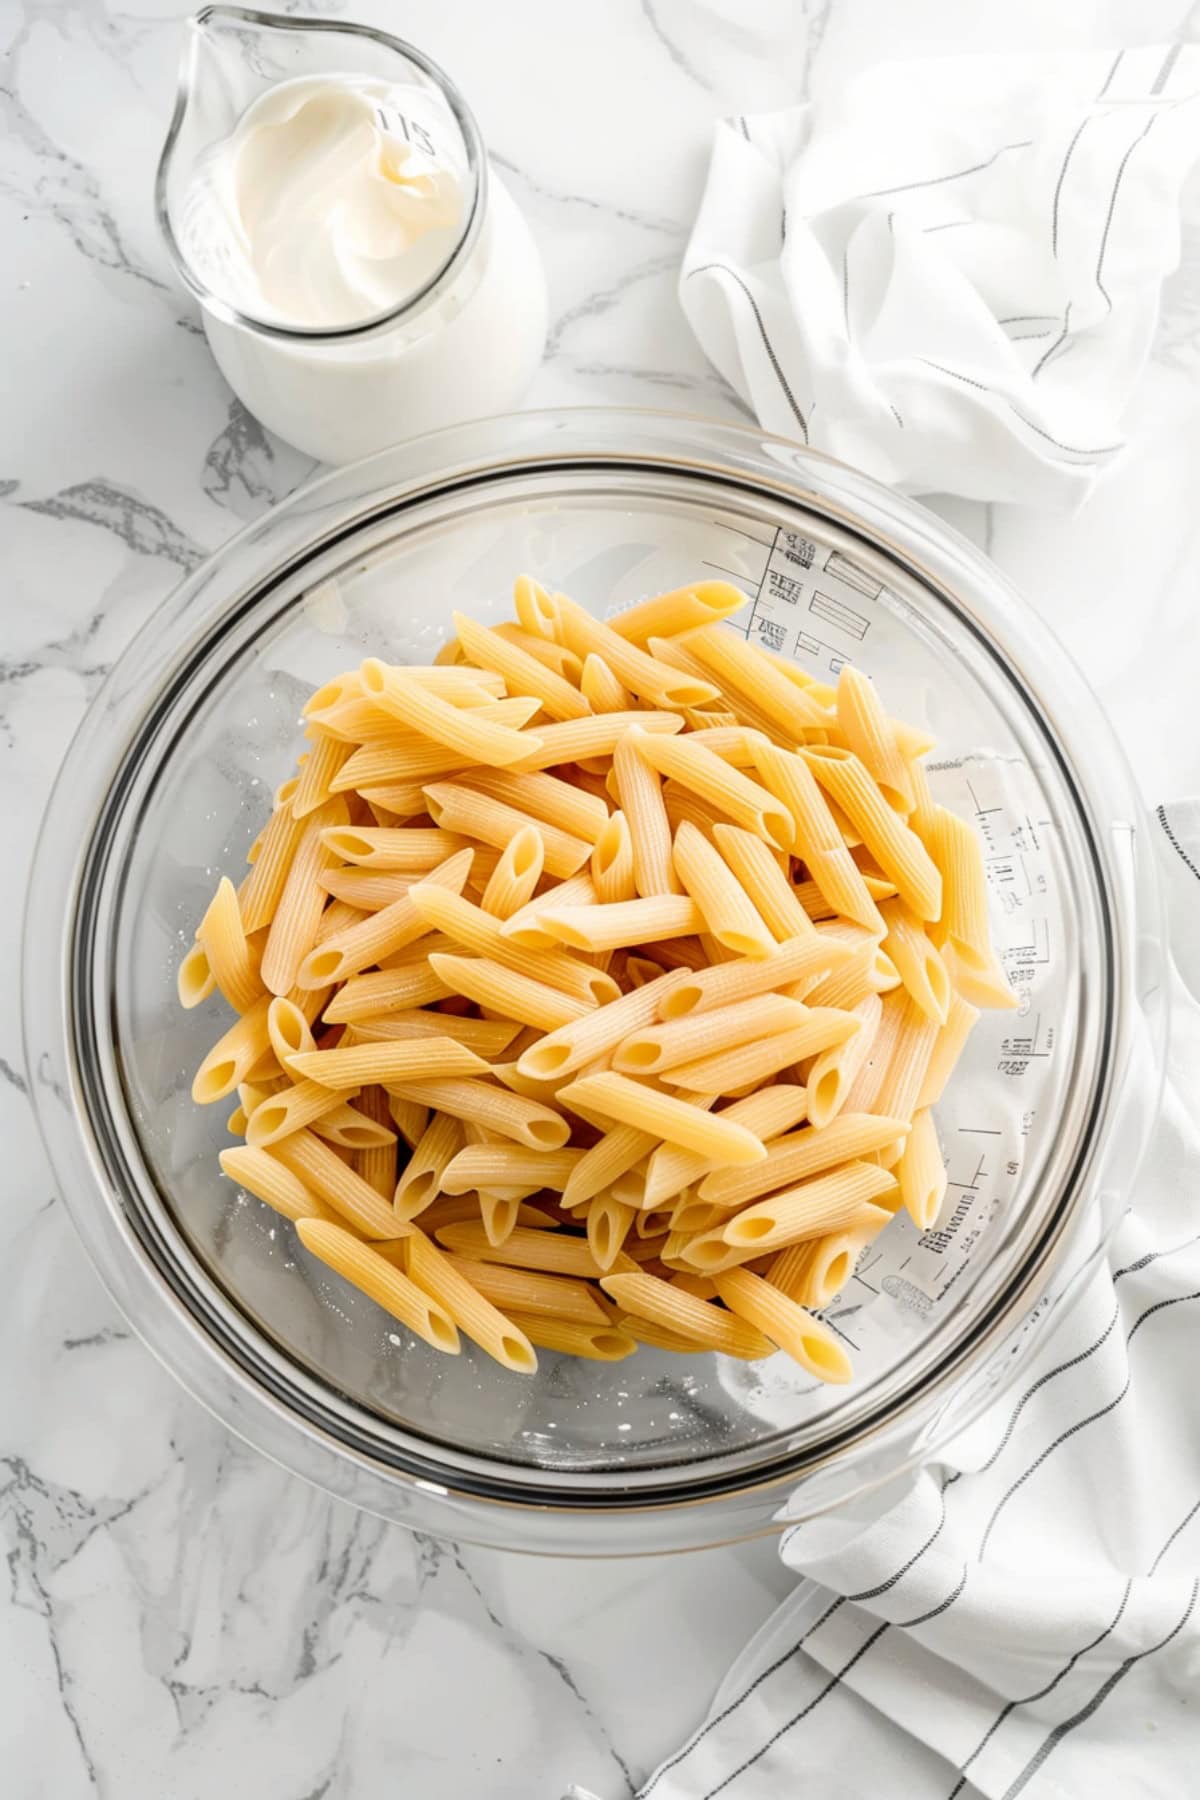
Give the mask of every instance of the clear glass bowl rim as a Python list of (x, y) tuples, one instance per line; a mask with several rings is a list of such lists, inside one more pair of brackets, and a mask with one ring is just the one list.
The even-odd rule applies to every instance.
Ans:
[[(25, 1029), (31, 1087), (48, 1150), (76, 1228), (112, 1296), (156, 1354), (208, 1408), (255, 1447), (320, 1484), (382, 1515), (503, 1545), (528, 1535), (521, 1518), (555, 1516), (552, 1548), (631, 1549), (619, 1519), (657, 1514), (653, 1547), (676, 1547), (764, 1529), (786, 1486), (839, 1458), (863, 1457), (861, 1489), (897, 1472), (919, 1454), (905, 1436), (936, 1410), (956, 1376), (970, 1374), (1027, 1311), (1086, 1218), (1088, 1197), (1105, 1177), (1134, 1021), (1134, 930), (1127, 893), (1109, 857), (1105, 825), (1115, 809), (1135, 818), (1141, 809), (1130, 771), (1092, 695), (1059, 645), (987, 560), (931, 513), (822, 455), (746, 427), (678, 414), (583, 408), (481, 421), (406, 443), (316, 480), (233, 538), (180, 586), (132, 642), (89, 710), (64, 763), (39, 840), (26, 918)], [(988, 620), (973, 622), (1037, 701), (1048, 739), (1062, 760), (1065, 745), (1087, 743), (1088, 788), (1075, 794), (1091, 836), (1118, 949), (1111, 968), (1111, 1072), (1071, 1189), (1057, 1208), (1057, 1227), (934, 1382), (848, 1448), (832, 1441), (823, 1456), (660, 1490), (613, 1480), (611, 1488), (577, 1492), (514, 1478), (506, 1465), (496, 1478), (468, 1478), (418, 1453), (405, 1470), (290, 1406), (248, 1372), (180, 1302), (106, 1175), (92, 1123), (70, 1099), (77, 1039), (72, 1011), (72, 955), (79, 873), (105, 771), (122, 758), (137, 728), (122, 722), (119, 745), (104, 737), (105, 714), (127, 687), (129, 705), (146, 710), (230, 612), (246, 605), (248, 592), (315, 552), (330, 535), (349, 535), (380, 502), (412, 501), (455, 479), (584, 461), (636, 465), (747, 479), (862, 529), (963, 611), (963, 594), (990, 602)], [(1012, 1356), (1006, 1378), (1011, 1381), (1022, 1358)], [(1159, 905), (1151, 872), (1148, 904)], [(935, 1447), (925, 1434), (919, 1455)]]

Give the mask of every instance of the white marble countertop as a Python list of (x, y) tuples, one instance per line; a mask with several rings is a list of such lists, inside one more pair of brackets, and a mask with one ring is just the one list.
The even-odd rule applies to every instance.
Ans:
[[(420, 1796), (420, 1800), (553, 1800), (571, 1778), (621, 1800), (697, 1718), (731, 1657), (787, 1585), (768, 1544), (655, 1562), (554, 1565), (434, 1544), (350, 1511), (245, 1451), (193, 1403), (132, 1336), (90, 1272), (52, 1185), (26, 1102), (15, 997), (21, 883), (53, 772), (89, 698), (131, 634), (185, 570), (309, 474), (310, 464), (269, 439), (229, 396), (155, 238), (150, 181), (172, 99), (184, 0), (7, 0), (0, 21), (9, 70), (0, 91), (0, 326), (7, 390), (0, 414), (5, 586), (0, 667), (0, 800), (16, 874), (0, 890), (0, 1141), (5, 1146), (0, 1242), (0, 1510), (9, 1579), (0, 1610), (0, 1765), (12, 1800), (100, 1794), (126, 1800)], [(886, 54), (1055, 43), (1093, 47), (1200, 37), (1200, 6), (1165, 0), (1047, 8), (1037, 0), (986, 0), (965, 10), (944, 0), (612, 0), (586, 8), (536, 0), (408, 0), (401, 19), (387, 0), (314, 7), (396, 26), (451, 70), (475, 106), (493, 154), (532, 223), (549, 265), (553, 319), (548, 356), (529, 403), (628, 402), (739, 416), (739, 408), (689, 340), (675, 301), (674, 273), (703, 177), (712, 119), (793, 101)], [(1188, 769), (1166, 754), (1158, 720), (1193, 706), (1199, 659), (1191, 606), (1173, 636), (1153, 629), (1155, 599), (1196, 589), (1200, 575), (1194, 471), (1200, 463), (1200, 206), (1189, 202), (1182, 269), (1170, 282), (1154, 360), (1129, 421), (1130, 451), (1083, 514), (1072, 521), (958, 503), (942, 510), (990, 549), (1058, 627), (1107, 703), (1151, 799), (1200, 786), (1200, 737)]]

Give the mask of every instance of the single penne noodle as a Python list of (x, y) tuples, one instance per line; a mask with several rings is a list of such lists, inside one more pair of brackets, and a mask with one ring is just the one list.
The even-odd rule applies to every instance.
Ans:
[(281, 1139), (271, 1147), (270, 1153), (364, 1237), (374, 1240), (398, 1238), (406, 1233), (407, 1227), (395, 1217), (393, 1209), (330, 1147), (305, 1128)]
[[(390, 1200), (395, 1184), (394, 1170), (396, 1134), (384, 1120), (390, 1120), (385, 1093), (381, 1102), (382, 1118), (378, 1123), (360, 1109), (360, 1104), (347, 1101), (342, 1095), (337, 1095), (337, 1104), (316, 1115), (311, 1122), (311, 1129), (327, 1142), (362, 1153), (373, 1150), (392, 1150), (392, 1174), (383, 1188), (372, 1182), (372, 1186)], [(362, 1168), (355, 1160), (351, 1165), (362, 1175)], [(377, 1088), (367, 1092), (381, 1093)]]
[(514, 605), (520, 625), (529, 635), (561, 643), (558, 611), (554, 601), (545, 588), (531, 577), (522, 575), (514, 582)]
[(913, 810), (915, 798), (907, 764), (898, 745), (893, 725), (867, 676), (850, 664), (844, 664), (838, 678), (836, 704), (837, 727), (844, 747), (856, 755), (894, 810), (906, 816)]
[(473, 1286), (451, 1259), (442, 1254), (419, 1230), (407, 1242), (408, 1276), (419, 1288), (442, 1306), (460, 1330), (502, 1366), (526, 1375), (536, 1371), (537, 1359), (529, 1338)]
[(671, 1020), (693, 1011), (705, 1013), (764, 992), (786, 988), (793, 989), (844, 966), (852, 954), (841, 942), (812, 934), (791, 939), (764, 958), (742, 959), (714, 967), (699, 967), (690, 979), (679, 982), (662, 994), (661, 1017)]
[(1020, 1004), (1003, 970), (995, 960), (985, 970), (964, 962), (950, 943), (946, 944), (944, 957), (954, 988), (970, 1003), (979, 1008), (1009, 1010)]
[(637, 1210), (634, 1206), (620, 1200), (611, 1194), (600, 1194), (587, 1207), (586, 1226), (588, 1246), (601, 1270), (611, 1270), (623, 1247)]
[(907, 994), (901, 1012), (893, 1049), (875, 1096), (874, 1104), (880, 1111), (902, 1119), (911, 1119), (916, 1109), (916, 1101), (922, 1087), (939, 1029), (937, 1022), (929, 1019)]
[(563, 1205), (573, 1207), (588, 1202), (633, 1168), (653, 1149), (659, 1140), (651, 1134), (628, 1125), (615, 1125), (606, 1130), (595, 1144), (582, 1153), (569, 1175), (563, 1191)]
[(457, 638), (471, 662), (499, 673), (513, 692), (536, 696), (547, 714), (558, 721), (589, 715), (588, 701), (570, 683), (518, 646), (456, 611), (453, 616)]
[(888, 931), (881, 947), (895, 967), (901, 982), (922, 1012), (939, 1025), (946, 1022), (951, 994), (951, 983), (945, 963), (920, 922), (899, 898), (881, 902), (879, 907)]
[(425, 791), (430, 814), (438, 824), (453, 832), (503, 850), (516, 833), (532, 825), (538, 831), (543, 843), (544, 864), (547, 873), (562, 877), (573, 875), (583, 868), (591, 853), (590, 843), (474, 790), (447, 782), (438, 782), (426, 785)]
[(722, 946), (739, 956), (766, 957), (775, 948), (775, 940), (747, 892), (716, 849), (691, 823), (683, 822), (676, 832), (673, 850), (673, 863), (682, 885), (700, 911), (704, 925)]
[(272, 915), (261, 964), (261, 976), (265, 987), (275, 994), (285, 993), (296, 985), (299, 968), (316, 941), (317, 932), (327, 897), (317, 878), (337, 859), (323, 842), (326, 828), (347, 822), (346, 800), (337, 795), (309, 814), (303, 826)]
[(329, 798), (334, 779), (352, 753), (352, 744), (322, 731), (319, 726), (310, 725), (306, 734), (313, 746), (302, 770), (291, 804), (294, 816), (298, 819), (306, 817)]
[[(770, 1140), (807, 1117), (808, 1098), (805, 1088), (794, 1084), (778, 1083), (760, 1089), (750, 1096), (728, 1103), (719, 1115), (743, 1125), (766, 1143), (770, 1153)], [(672, 1200), (719, 1165), (709, 1157), (665, 1143), (650, 1153), (643, 1203), (652, 1209)]]
[(538, 1148), (562, 1149), (570, 1136), (570, 1124), (557, 1112), (543, 1104), (484, 1081), (467, 1078), (446, 1078), (411, 1084), (388, 1083), (389, 1092), (478, 1124), (512, 1141)]
[[(546, 1081), (522, 1075), (515, 1060), (492, 1063), (490, 1071), (491, 1075), (511, 1091), (550, 1105), (554, 1103), (557, 1093), (557, 1082)], [(534, 1032), (535, 1038), (540, 1038), (540, 1034)]]
[[(411, 889), (403, 898), (326, 939), (314, 948), (303, 961), (298, 976), (301, 986), (312, 987), (345, 980), (413, 945), (431, 931), (430, 921), (415, 907)], [(454, 853), (429, 873), (423, 886), (437, 886), (459, 893), (471, 865), (472, 851), (467, 847)]]
[(693, 1060), (716, 1041), (728, 1050), (803, 1023), (809, 1014), (803, 1004), (770, 992), (703, 1013), (696, 1012), (629, 1034), (614, 1052), (612, 1067), (625, 1074), (658, 1074)]
[(510, 1143), (469, 1145), (458, 1151), (442, 1173), (441, 1188), (444, 1193), (454, 1194), (501, 1185), (562, 1190), (585, 1154), (581, 1149), (564, 1148), (556, 1151), (532, 1149)]
[(354, 1023), (448, 998), (453, 991), (426, 965), (422, 963), (363, 974), (346, 981), (325, 1007), (324, 1016), (328, 1023)]
[(501, 929), (504, 936), (526, 948), (537, 949), (558, 948), (556, 940), (540, 929), (538, 922), (540, 912), (548, 905), (562, 906), (580, 904), (594, 904), (598, 897), (589, 871), (582, 871), (529, 902), (504, 922)]
[(482, 1261), (503, 1261), (506, 1266), (581, 1278), (593, 1278), (603, 1272), (585, 1239), (516, 1227), (501, 1247), (490, 1243), (482, 1225), (464, 1222), (439, 1228), (437, 1235), (439, 1242), (459, 1256)]
[(893, 1215), (879, 1208), (869, 1207), (863, 1212), (879, 1214), (877, 1221), (795, 1244), (779, 1252), (766, 1273), (766, 1279), (801, 1306), (820, 1309), (830, 1304), (851, 1279), (863, 1248)]
[(619, 810), (612, 814), (596, 842), (591, 858), (590, 871), (599, 903), (609, 905), (633, 899), (636, 894), (634, 852), (630, 828), (624, 813)]
[[(376, 1142), (356, 1145), (352, 1166), (357, 1174), (388, 1203), (392, 1202), (397, 1176), (397, 1134), (389, 1128), (391, 1118), (386, 1091), (377, 1086), (365, 1088), (350, 1110), (360, 1115), (360, 1125), (354, 1128), (356, 1136), (360, 1132), (362, 1123), (384, 1134)], [(326, 1126), (337, 1114), (326, 1114), (323, 1121)]]
[(672, 971), (657, 980), (650, 982), (593, 1011), (584, 1018), (550, 1032), (537, 1044), (522, 1052), (517, 1064), (521, 1073), (536, 1079), (561, 1079), (613, 1049), (626, 1034), (651, 1023), (657, 1018), (659, 1008), (674, 986), (686, 978), (687, 971)]
[(269, 996), (264, 994), (215, 1044), (200, 1064), (192, 1083), (191, 1097), (198, 1104), (208, 1104), (223, 1099), (248, 1077), (258, 1061), (270, 1050), (268, 1027)]
[(738, 1123), (714, 1116), (669, 1095), (662, 1094), (623, 1075), (611, 1071), (578, 1078), (559, 1091), (559, 1100), (570, 1108), (579, 1103), (621, 1123), (631, 1124), (666, 1141), (722, 1157), (733, 1166), (761, 1161), (767, 1155), (759, 1138)]
[(903, 1204), (919, 1230), (925, 1231), (935, 1224), (947, 1190), (947, 1177), (932, 1114), (927, 1108), (916, 1112), (903, 1152), (896, 1166), (899, 1189)]
[(583, 661), (580, 679), (580, 691), (594, 713), (628, 711), (634, 706), (633, 697), (617, 678), (602, 657), (590, 652)]
[(722, 823), (714, 826), (713, 837), (722, 857), (747, 894), (757, 913), (778, 943), (811, 934), (814, 928), (790, 881), (767, 845), (759, 837), (741, 828)]
[(979, 1017), (979, 1012), (958, 994), (952, 993), (946, 1020), (935, 1041), (916, 1103), (918, 1111), (934, 1105), (942, 1098), (946, 1084)]
[(422, 734), (451, 748), (468, 752), (474, 761), (503, 767), (538, 749), (538, 740), (476, 716), (474, 712), (455, 708), (411, 678), (407, 673), (370, 658), (362, 666), (363, 689), (380, 708)]
[(439, 886), (419, 884), (410, 891), (409, 900), (429, 925), (438, 928), (458, 945), (479, 956), (486, 957), (521, 976), (560, 990), (589, 1007), (618, 997), (620, 990), (609, 975), (560, 951), (530, 951), (502, 932), (500, 923), (478, 906)]
[(632, 724), (651, 734), (671, 734), (681, 730), (684, 722), (676, 713), (632, 710), (626, 713), (597, 714), (591, 718), (564, 722), (539, 728), (536, 735), (539, 741), (536, 748), (532, 738), (528, 738), (526, 753), (513, 765), (519, 772), (535, 771), (558, 765), (611, 756), (616, 744)]
[(483, 911), (500, 920), (507, 920), (532, 898), (544, 870), (544, 843), (536, 827), (529, 826), (517, 833), (505, 847), (483, 890), (481, 904)]
[(902, 1136), (908, 1129), (907, 1120), (843, 1113), (824, 1129), (807, 1128), (779, 1137), (768, 1145), (765, 1160), (754, 1169), (716, 1169), (700, 1181), (698, 1197), (733, 1207), (747, 1204), (775, 1189), (794, 1185), (835, 1166), (861, 1158)]
[(610, 628), (620, 636), (644, 648), (651, 637), (668, 637), (725, 619), (749, 604), (750, 596), (742, 589), (724, 581), (703, 581), (688, 587), (676, 589), (636, 604), (606, 621)]
[(727, 818), (756, 834), (777, 850), (789, 851), (795, 840), (795, 829), (790, 811), (775, 795), (690, 737), (674, 738), (642, 733), (634, 740), (639, 754), (661, 774), (673, 778), (717, 808)]
[(663, 894), (605, 905), (579, 906), (546, 906), (538, 915), (539, 926), (559, 942), (581, 951), (602, 951), (677, 936), (691, 935), (703, 927), (703, 914), (687, 895)]
[[(365, 791), (394, 786), (406, 787), (445, 775), (455, 774), (475, 764), (470, 752), (450, 749), (402, 727), (387, 715), (380, 715), (386, 721), (386, 734), (359, 745), (335, 778), (332, 791)], [(528, 723), (540, 708), (536, 699), (517, 697), (500, 701), (478, 712), (478, 717), (516, 730)]]
[(388, 1092), (388, 1111), (401, 1136), (411, 1149), (420, 1141), (429, 1124), (429, 1107), (416, 1101), (400, 1097)]
[(405, 896), (413, 882), (422, 877), (391, 872), (377, 873), (369, 868), (343, 867), (329, 869), (319, 877), (320, 885), (332, 896), (348, 903), (363, 913), (377, 912)]
[(461, 1120), (442, 1113), (433, 1116), (412, 1151), (407, 1165), (400, 1174), (394, 1190), (393, 1203), (397, 1218), (403, 1220), (415, 1218), (434, 1202), (442, 1191), (441, 1182), (445, 1170), (465, 1142)]
[(299, 1077), (335, 1089), (394, 1081), (414, 1081), (432, 1077), (470, 1075), (485, 1072), (489, 1065), (471, 1050), (447, 1036), (355, 1044), (293, 1056), (291, 1067)]
[(891, 1173), (870, 1162), (852, 1162), (807, 1182), (767, 1197), (736, 1214), (721, 1227), (725, 1243), (735, 1249), (754, 1247), (759, 1251), (773, 1250), (792, 1242), (842, 1228), (855, 1218), (860, 1207), (896, 1191), (896, 1179)]
[(300, 1006), (286, 996), (275, 996), (270, 1001), (267, 1017), (268, 1036), (271, 1047), (281, 1067), (290, 1072), (292, 1057), (315, 1050), (315, 1041), (309, 1022)]
[(536, 637), (512, 621), (504, 621), (491, 628), (494, 634), (515, 645), (575, 686), (581, 685), (582, 665), (580, 658), (551, 638)]
[(177, 978), (177, 990), (181, 1006), (190, 1009), (200, 1004), (215, 991), (216, 981), (202, 943), (196, 942), (189, 949), (179, 967)]
[(451, 1316), (439, 1302), (416, 1285), (389, 1260), (341, 1226), (304, 1218), (297, 1223), (297, 1231), (305, 1248), (435, 1348), (451, 1355), (460, 1349), (458, 1331)]
[(690, 1340), (695, 1348), (742, 1355), (770, 1356), (772, 1346), (759, 1332), (711, 1303), (697, 1299), (682, 1289), (653, 1275), (640, 1272), (605, 1275), (601, 1283), (604, 1290), (624, 1310)]
[(465, 841), (436, 828), (407, 827), (391, 829), (354, 826), (328, 828), (323, 834), (323, 840), (341, 862), (381, 872), (423, 875), (443, 864), (452, 854), (465, 848)]
[(669, 1084), (703, 1092), (734, 1093), (845, 1040), (861, 1027), (855, 1015), (834, 1009), (801, 1007), (804, 1019), (763, 1042), (744, 1044), (712, 1053), (663, 1072)]
[[(800, 755), (831, 799), (842, 809), (887, 878), (895, 883), (898, 893), (920, 920), (935, 921), (940, 917), (943, 879), (921, 840), (887, 802), (861, 762), (853, 753), (828, 745), (806, 747)], [(820, 883), (816, 869), (810, 871)]]
[(810, 1004), (831, 1006), (851, 1009), (869, 994), (886, 992), (899, 986), (900, 980), (891, 959), (878, 943), (869, 937), (864, 941), (848, 944), (851, 956), (842, 966), (808, 988), (804, 996)]
[(512, 1324), (522, 1330), (536, 1347), (589, 1360), (610, 1362), (622, 1360), (637, 1350), (637, 1340), (631, 1333), (607, 1321), (602, 1325), (594, 1325), (542, 1315), (512, 1312), (509, 1317)]
[(477, 1196), (483, 1227), (488, 1243), (495, 1249), (506, 1243), (516, 1227), (522, 1197), (537, 1189), (517, 1188), (510, 1190), (479, 1190)]
[(556, 594), (554, 600), (563, 641), (580, 657), (592, 652), (602, 657), (616, 678), (641, 699), (659, 707), (703, 705), (717, 696), (713, 684), (684, 676), (639, 649), (564, 595)]
[(527, 773), (473, 768), (464, 772), (451, 783), (507, 805), (529, 817), (540, 831), (550, 826), (593, 846), (607, 822), (610, 810), (605, 802), (568, 781), (543, 772)]
[(637, 893), (644, 898), (657, 895), (678, 893), (682, 890), (672, 861), (672, 832), (662, 794), (661, 778), (655, 768), (638, 750), (639, 740), (649, 735), (634, 725), (614, 747), (612, 770), (618, 804), (628, 823), (633, 852), (634, 885)]
[(294, 1222), (302, 1218), (317, 1218), (339, 1223), (340, 1216), (307, 1187), (303, 1181), (265, 1151), (249, 1146), (240, 1145), (220, 1151), (219, 1162), (223, 1173), (245, 1190), (270, 1206), (278, 1213)]
[(760, 1277), (743, 1270), (733, 1270), (715, 1277), (718, 1294), (731, 1311), (760, 1331), (814, 1377), (830, 1383), (843, 1384), (851, 1379), (852, 1369), (848, 1355), (828, 1325), (805, 1310)]
[(298, 845), (305, 828), (305, 821), (295, 817), (289, 800), (277, 805), (258, 841), (258, 851), (250, 874), (239, 896), (239, 906), (244, 930), (249, 934), (271, 925)]
[(265, 991), (259, 970), (259, 957), (248, 939), (240, 913), (237, 893), (228, 877), (222, 877), (197, 931), (197, 938), (206, 956), (209, 969), (224, 998), (239, 1013), (246, 1012)]
[(720, 811), (675, 780), (667, 780), (663, 787), (663, 798), (673, 837), (684, 823), (691, 825), (707, 839), (715, 843), (715, 827), (723, 821)]
[(517, 1314), (559, 1319), (587, 1325), (602, 1325), (608, 1323), (608, 1311), (585, 1280), (507, 1266), (501, 1263), (451, 1255), (448, 1260), (480, 1293), (509, 1315)]
[(682, 645), (699, 659), (719, 683), (727, 697), (750, 699), (757, 711), (767, 716), (777, 734), (794, 743), (810, 730), (829, 725), (828, 713), (802, 689), (789, 681), (778, 666), (754, 646), (734, 634), (710, 625), (684, 635)]
[(322, 1114), (342, 1104), (359, 1091), (358, 1084), (348, 1084), (340, 1091), (333, 1091), (309, 1079), (299, 1078), (294, 1085), (262, 1101), (248, 1118), (246, 1135), (248, 1143), (256, 1147), (265, 1148), (313, 1123)]
[(435, 953), (429, 958), (432, 969), (451, 990), (510, 1019), (516, 1019), (548, 1032), (585, 1017), (595, 1009), (594, 1002), (570, 995), (485, 957), (471, 958)]
[(807, 1071), (808, 1120), (816, 1129), (828, 1126), (841, 1110), (857, 1076), (871, 1050), (880, 1022), (883, 1004), (877, 995), (869, 994), (852, 1009), (861, 1027), (841, 1043), (819, 1053)]
[[(754, 743), (757, 733), (735, 722), (731, 724), (692, 727), (691, 740), (739, 769), (754, 768)], [(716, 716), (695, 714), (696, 718)]]
[(833, 912), (871, 929), (882, 929), (878, 912), (864, 879), (850, 855), (822, 789), (802, 757), (783, 750), (762, 738), (754, 742), (756, 768), (765, 785), (789, 811), (795, 829), (794, 850), (806, 863), (810, 876)]
[(986, 874), (980, 840), (967, 821), (937, 806), (926, 844), (943, 878), (943, 904), (941, 916), (934, 930), (939, 942), (947, 942), (964, 965), (984, 971), (990, 969), (994, 960), (989, 929)]
[(347, 1028), (345, 1042), (358, 1043), (414, 1038), (448, 1037), (488, 1059), (502, 1055), (522, 1028), (517, 1021), (479, 1019), (416, 1009), (364, 1020)]
[(882, 1083), (893, 1054), (909, 996), (898, 987), (882, 997), (879, 1021), (869, 1050), (843, 1099), (843, 1108), (847, 1113), (877, 1111), (877, 1101)]

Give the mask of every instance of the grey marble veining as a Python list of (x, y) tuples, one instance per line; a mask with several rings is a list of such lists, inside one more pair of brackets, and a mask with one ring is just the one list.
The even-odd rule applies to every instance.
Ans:
[[(201, 1412), (131, 1334), (88, 1268), (50, 1181), (28, 1109), (15, 999), (21, 885), (53, 773), (84, 708), (124, 645), (184, 572), (311, 473), (312, 464), (268, 436), (225, 389), (155, 238), (151, 176), (173, 95), (181, 0), (6, 0), (0, 7), (0, 343), (4, 344), (0, 452), (4, 587), (0, 644), (0, 800), (14, 868), (0, 890), (0, 1142), (5, 1147), (0, 1236), (0, 1520), (8, 1576), (0, 1611), (0, 1762), (12, 1800), (322, 1799), (552, 1800), (572, 1777), (621, 1800), (698, 1716), (725, 1666), (786, 1585), (768, 1544), (649, 1563), (549, 1565), (416, 1539), (318, 1494), (250, 1453)], [(890, 6), (875, 0), (608, 0), (603, 7), (410, 0), (400, 20), (385, 0), (306, 7), (395, 25), (450, 69), (474, 104), (496, 159), (543, 246), (552, 285), (551, 346), (530, 403), (628, 402), (740, 417), (739, 407), (688, 337), (675, 301), (675, 268), (701, 189), (714, 118), (794, 102), (884, 54), (1200, 37), (1200, 7), (1158, 0), (1047, 8), (1030, 0)], [(1200, 770), (1158, 766), (1155, 711), (1190, 702), (1160, 670), (1195, 666), (1194, 636), (1146, 644), (1130, 621), (1139, 587), (1197, 583), (1194, 470), (1200, 460), (1200, 206), (1192, 197), (1153, 365), (1130, 422), (1131, 450), (1096, 501), (1075, 521), (957, 503), (942, 510), (994, 554), (1063, 630), (1115, 717), (1152, 798), (1200, 782)]]

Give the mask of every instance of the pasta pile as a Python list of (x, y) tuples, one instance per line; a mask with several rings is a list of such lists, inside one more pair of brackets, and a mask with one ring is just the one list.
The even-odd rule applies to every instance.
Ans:
[(294, 1223), (302, 1246), (440, 1351), (458, 1351), (462, 1332), (509, 1370), (533, 1372), (537, 1348), (614, 1361), (643, 1345), (756, 1360), (781, 1348), (819, 1379), (850, 1379), (844, 1344), (819, 1314), (851, 1274), (860, 1250), (904, 1207), (921, 1229), (934, 1222), (947, 1186), (932, 1113), (981, 1007), (1014, 1004), (989, 942), (984, 864), (971, 827), (932, 801), (922, 763), (932, 741), (888, 715), (869, 680), (849, 665), (829, 687), (720, 624), (745, 601), (731, 584), (708, 581), (645, 601), (606, 624), (524, 576), (515, 584), (515, 621), (488, 628), (455, 614), (455, 635), (429, 667), (391, 667), (373, 658), (322, 687), (305, 706), (307, 749), (252, 850), (240, 888), (223, 878), (179, 972), (180, 1000), (193, 1007), (216, 989), (240, 1016), (201, 1063), (191, 1091), (200, 1104), (238, 1095), (228, 1129), (246, 1142), (220, 1154), (224, 1173)]

